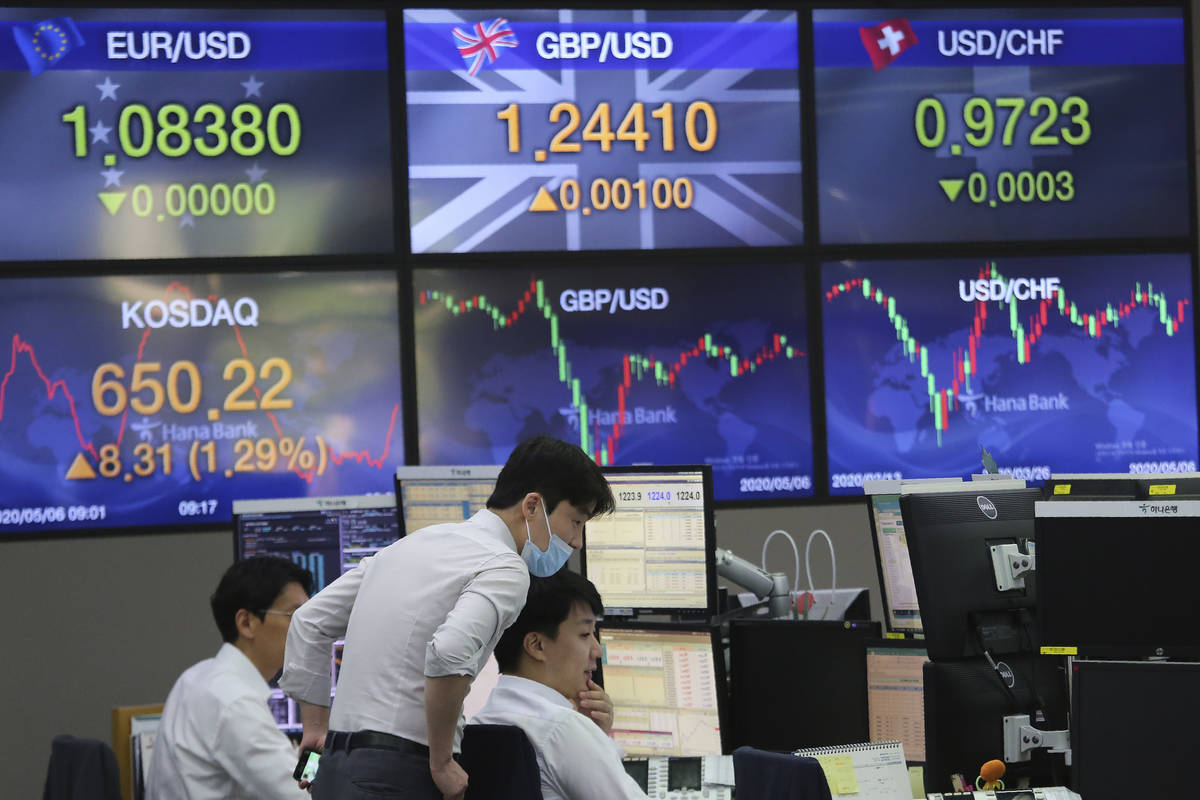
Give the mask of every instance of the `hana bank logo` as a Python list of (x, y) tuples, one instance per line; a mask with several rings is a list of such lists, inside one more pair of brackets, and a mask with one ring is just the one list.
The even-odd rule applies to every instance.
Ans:
[(875, 70), (879, 71), (893, 62), (904, 51), (917, 44), (918, 40), (909, 22), (903, 18), (895, 18), (870, 27), (859, 28), (860, 37)]
[(518, 46), (517, 38), (505, 18), (497, 18), (486, 22), (476, 22), (470, 34), (455, 26), (452, 31), (458, 50), (468, 67), (468, 75), (475, 76), (483, 65), (485, 57), (489, 64), (497, 61), (501, 55), (496, 48), (514, 48)]

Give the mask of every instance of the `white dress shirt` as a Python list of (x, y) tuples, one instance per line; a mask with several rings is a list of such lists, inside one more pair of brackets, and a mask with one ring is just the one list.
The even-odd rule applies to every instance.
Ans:
[(623, 754), (619, 744), (605, 734), (592, 719), (575, 710), (571, 703), (556, 690), (535, 681), (511, 675), (501, 675), (484, 708), (471, 719), (471, 723), (516, 725), (524, 730), (536, 753), (540, 771), (543, 800), (644, 800), (647, 796), (620, 763)]
[[(400, 539), (338, 578), (292, 615), (280, 687), (290, 696), (317, 705), (328, 705), (330, 694), (330, 654), (333, 641), (345, 636), (341, 668), (330, 720), (330, 731), (375, 730), (428, 745), (424, 703), (424, 678), (454, 675), (476, 676), (505, 629), (514, 622), (526, 600), (530, 576), (505, 522), (489, 510), (482, 510), (466, 521), (429, 526)], [(463, 720), (459, 718), (453, 748), (459, 752)]]
[(296, 749), (277, 727), (267, 702), (272, 690), (246, 655), (226, 642), (214, 657), (197, 663), (182, 674), (169, 693), (153, 747), (147, 785), (147, 800), (298, 800), (310, 797), (291, 776), (298, 758)]

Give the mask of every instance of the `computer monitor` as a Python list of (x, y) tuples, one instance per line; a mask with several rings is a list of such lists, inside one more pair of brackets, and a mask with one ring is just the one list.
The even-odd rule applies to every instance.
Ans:
[(1072, 749), (1072, 789), (1088, 800), (1125, 800), (1135, 798), (1195, 796), (1195, 774), (1190, 760), (1200, 749), (1200, 740), (1194, 711), (1200, 707), (1200, 663), (1166, 662), (1089, 661), (1080, 659), (1073, 662), (1071, 743)]
[(747, 745), (766, 750), (789, 752), (796, 749), (857, 743), (868, 741), (866, 642), (880, 638), (879, 622), (843, 622), (787, 620), (732, 620), (729, 626), (730, 748)]
[(400, 536), (434, 524), (464, 521), (485, 507), (502, 467), (498, 465), (474, 465), (470, 466), (403, 466), (397, 468), (395, 476), (395, 495), (400, 513)]
[[(1004, 716), (1009, 715), (1028, 715), (1030, 724), (1044, 731), (1067, 729), (1067, 683), (1062, 659), (1025, 653), (997, 657), (997, 670), (983, 657), (950, 661), (930, 661), (924, 665), (924, 709), (926, 749), (924, 774), (926, 792), (952, 792), (951, 774), (963, 775), (967, 783), (974, 783), (982, 765), (991, 759), (1004, 759)], [(1031, 781), (1033, 786), (1064, 786), (1067, 775), (1063, 756), (1036, 749), (1028, 762), (1009, 762), (1004, 779), (1008, 788), (1019, 788), (1024, 781)]]
[(719, 650), (719, 629), (683, 623), (618, 622), (605, 619), (599, 626), (599, 638), (602, 649), (601, 682), (615, 704), (612, 737), (623, 747), (627, 756), (693, 756), (718, 755), (727, 751), (723, 745), (725, 690), (724, 664)]
[(1033, 649), (1032, 610), (1035, 606), (1035, 581), (1031, 572), (1023, 575), (1024, 587), (998, 590), (991, 548), (1015, 544), (1018, 553), (1028, 553), (1029, 542), (1034, 536), (1034, 503), (1042, 496), (1039, 489), (993, 489), (991, 484), (971, 487), (973, 491), (902, 495), (900, 502), (910, 552), (926, 646), (932, 660), (977, 656), (983, 652), (1006, 653)]
[(1168, 500), (1148, 501), (1098, 501), (1087, 503), (1036, 503), (1038, 600), (1037, 619), (1041, 645), (1053, 647), (1068, 647), (1081, 656), (1108, 658), (1164, 657), (1200, 660), (1200, 598), (1195, 589), (1196, 564), (1200, 562), (1200, 536), (1197, 531), (1200, 501)]
[(1052, 475), (1043, 485), (1044, 499), (1053, 500), (1081, 501), (1094, 500), (1131, 500), (1139, 498), (1138, 476), (1129, 474), (1115, 473), (1065, 473)]
[(682, 466), (608, 467), (602, 468), (616, 502), (615, 512), (589, 520), (585, 528), (580, 570), (598, 587), (607, 616), (658, 614), (707, 617), (717, 612), (717, 597), (711, 467), (707, 465)]
[[(920, 611), (912, 569), (907, 537), (899, 504), (900, 494), (939, 492), (979, 492), (979, 485), (964, 482), (958, 478), (897, 481), (864, 481), (864, 491), (868, 496), (868, 515), (882, 595), (885, 625), (889, 632), (914, 637), (923, 633)], [(988, 482), (988, 489), (1024, 488), (1024, 483), (1010, 479), (1001, 479)]]
[(867, 741), (900, 741), (907, 761), (912, 764), (926, 761), (925, 750), (924, 690), (923, 669), (929, 659), (922, 643), (911, 640), (880, 639), (866, 643), (866, 668), (868, 731)]
[(315, 594), (364, 558), (377, 552), (398, 539), (398, 523), (394, 498), (389, 494), (331, 497), (313, 497), (234, 501), (235, 559), (261, 555), (272, 555), (286, 558), (306, 568), (313, 574)]

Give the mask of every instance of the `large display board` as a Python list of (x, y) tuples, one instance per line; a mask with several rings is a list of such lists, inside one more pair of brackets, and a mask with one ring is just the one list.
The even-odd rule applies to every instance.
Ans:
[(529, 250), (634, 249), (800, 244), (803, 239), (801, 200), (799, 55), (796, 12), (783, 10), (408, 10), (404, 11), (411, 246), (413, 253)]
[(0, 283), (0, 333), (9, 350), (0, 373), (0, 534), (27, 531), (229, 522), (232, 499), (319, 496), (391, 491), (393, 470), (403, 461), (397, 283), (394, 273), (317, 273), (192, 275), (7, 280)]
[(1184, 254), (1018, 258), (994, 261), (964, 259), (825, 263), (822, 268), (826, 419), (831, 493), (857, 493), (863, 479), (968, 475), (981, 470), (981, 446), (1017, 478), (1040, 482), (1055, 472), (1185, 472), (1197, 469), (1197, 422), (1191, 259)]
[(813, 12), (820, 234), (824, 243), (870, 243), (1090, 239), (1098, 237), (1187, 236), (1189, 229), (1187, 78), (1182, 10), (1139, 6), (1135, 8), (862, 9)]
[(417, 269), (414, 273), (415, 335), (420, 463), (425, 464), (503, 463), (515, 445), (528, 436), (544, 433), (577, 443), (601, 464), (710, 464), (717, 500), (812, 496), (813, 492), (809, 373), (803, 273), (793, 265), (677, 265), (575, 266), (569, 269)]
[(0, 10), (0, 149), (7, 165), (0, 186), (0, 260), (269, 256), (391, 252), (394, 248), (386, 23), (383, 12), (349, 12), (50, 8)]

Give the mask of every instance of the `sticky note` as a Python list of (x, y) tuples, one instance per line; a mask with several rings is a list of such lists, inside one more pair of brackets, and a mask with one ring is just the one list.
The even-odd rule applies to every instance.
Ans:
[(1056, 484), (1053, 489), (1053, 493), (1056, 495), (1069, 495), (1071, 492), (1071, 484)]
[(1176, 484), (1154, 484), (1149, 486), (1149, 496), (1175, 495), (1176, 491)]
[(927, 797), (924, 785), (923, 766), (909, 766), (908, 771), (910, 786), (914, 800), (923, 800)]
[(1078, 656), (1078, 648), (1075, 646), (1042, 646), (1039, 654), (1046, 655)]
[(816, 755), (817, 759), (821, 765), (830, 789), (833, 794), (844, 795), (857, 794), (859, 790), (854, 770), (851, 756), (847, 754), (839, 755)]

